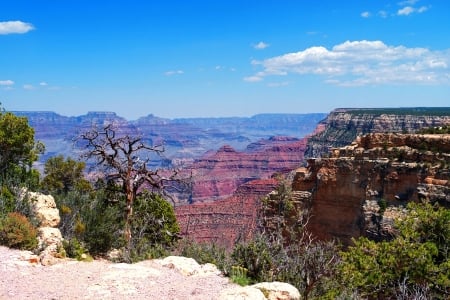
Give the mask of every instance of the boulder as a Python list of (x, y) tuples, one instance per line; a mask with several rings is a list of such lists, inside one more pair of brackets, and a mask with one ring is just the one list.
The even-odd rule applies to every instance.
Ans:
[(225, 289), (220, 292), (218, 299), (221, 300), (265, 300), (267, 299), (262, 291), (258, 289), (251, 286), (247, 286), (243, 287), (239, 286), (235, 286), (235, 287)]
[(56, 206), (55, 200), (52, 195), (47, 195), (35, 192), (24, 191), (21, 195), (21, 198), (29, 197), (31, 205), (32, 205), (32, 209), (36, 217), (40, 222), (40, 226), (45, 227), (57, 227), (60, 222), (60, 218), (59, 211)]
[(263, 283), (258, 283), (251, 286), (252, 287), (262, 291), (268, 300), (300, 300), (300, 294), (297, 288), (292, 285), (288, 283), (280, 282), (261, 282)]
[(199, 265), (194, 259), (185, 257), (177, 256), (170, 256), (161, 260), (157, 260), (157, 262), (166, 267), (174, 269), (186, 276), (191, 276), (195, 275), (199, 276), (206, 275), (220, 275), (221, 273), (215, 265), (211, 264)]

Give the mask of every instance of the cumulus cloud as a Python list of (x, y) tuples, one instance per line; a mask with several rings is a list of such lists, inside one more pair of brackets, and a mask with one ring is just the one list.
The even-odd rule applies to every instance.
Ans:
[(244, 81), (253, 82), (262, 81), (265, 77), (274, 76), (285, 76), (290, 74), (313, 75), (324, 77), (324, 81), (331, 84), (346, 86), (355, 86), (379, 84), (450, 84), (450, 49), (440, 52), (422, 48), (409, 48), (402, 46), (389, 46), (380, 41), (363, 41), (349, 41), (336, 45), (330, 49), (320, 46), (311, 47), (301, 51), (282, 55), (266, 59), (262, 61), (252, 61), (253, 65), (262, 67), (263, 70), (258, 72), (253, 76), (245, 77)]
[(270, 46), (270, 45), (262, 41), (260, 41), (260, 42), (254, 45), (253, 47), (258, 50), (261, 50), (266, 48)]
[(48, 83), (46, 82), (40, 82), (39, 85), (42, 86), (48, 86)]
[(397, 15), (402, 16), (407, 16), (414, 13), (422, 13), (428, 10), (428, 7), (424, 6), (417, 8), (410, 6), (405, 6), (397, 11)]
[(32, 24), (23, 22), (21, 21), (3, 21), (5, 22), (0, 22), (0, 35), (15, 34), (23, 34), (28, 32), (34, 29), (34, 27)]
[(14, 85), (14, 81), (10, 80), (0, 80), (0, 86), (10, 86)]
[(28, 90), (32, 90), (36, 88), (32, 85), (30, 84), (25, 84), (24, 86), (23, 84), (23, 89)]
[(166, 76), (179, 75), (184, 74), (184, 71), (182, 70), (172, 70), (168, 71), (164, 73)]
[[(414, 14), (419, 14), (423, 13), (427, 11), (432, 7), (430, 6), (421, 6), (419, 7), (415, 5), (420, 1), (418, 0), (407, 0), (405, 1), (401, 1), (396, 4), (401, 8), (392, 11), (380, 10), (374, 15), (376, 15), (382, 18), (393, 17), (398, 16), (402, 17), (403, 16), (408, 16)], [(368, 11), (365, 11), (361, 13), (361, 17), (366, 18), (371, 17), (372, 13)]]

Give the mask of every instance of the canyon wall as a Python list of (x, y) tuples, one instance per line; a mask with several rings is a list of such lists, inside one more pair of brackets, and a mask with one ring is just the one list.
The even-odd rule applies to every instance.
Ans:
[(342, 108), (333, 110), (319, 125), (317, 132), (308, 139), (308, 146), (304, 156), (309, 158), (318, 157), (327, 154), (332, 147), (341, 147), (350, 144), (357, 136), (370, 133), (383, 133), (387, 132), (396, 133), (413, 133), (423, 128), (439, 126), (450, 124), (450, 107), (423, 107), (421, 108), (375, 108), (371, 109), (355, 108)]
[(226, 144), (239, 151), (247, 151), (248, 144), (257, 143), (261, 140), (267, 140), (274, 136), (287, 136), (299, 139), (312, 132), (319, 121), (327, 116), (323, 113), (299, 114), (262, 114), (251, 117), (207, 118), (190, 118), (170, 119), (157, 117), (151, 114), (133, 121), (129, 121), (112, 112), (90, 112), (85, 115), (77, 116), (63, 116), (53, 112), (38, 112), (15, 111), (15, 115), (27, 117), (30, 125), (35, 129), (35, 139), (43, 142), (46, 146), (46, 152), (40, 158), (37, 167), (42, 169), (42, 164), (50, 157), (58, 155), (70, 156), (77, 159), (79, 155), (79, 149), (74, 148), (73, 141), (79, 134), (88, 130), (94, 125), (105, 125), (112, 122), (119, 132), (125, 133), (135, 136), (141, 136), (144, 142), (149, 145), (165, 145), (164, 157), (153, 164), (162, 164), (183, 167), (204, 155), (207, 151), (216, 151)]
[(193, 181), (192, 192), (190, 196), (191, 203), (214, 201), (227, 198), (233, 195), (241, 185), (256, 179), (270, 179), (274, 173), (287, 173), (303, 164), (303, 154), (306, 147), (306, 140), (286, 137), (272, 137), (272, 138), (256, 142), (249, 145), (245, 151), (238, 151), (227, 145), (222, 147), (217, 151), (210, 152), (194, 162), (188, 169), (191, 171)]
[(218, 201), (179, 206), (175, 207), (175, 211), (180, 228), (181, 235), (199, 242), (206, 242), (211, 243), (231, 249), (236, 242), (248, 240), (252, 235), (257, 225), (257, 213), (259, 206), (259, 200), (270, 192), (275, 189), (278, 183), (276, 179), (271, 178), (267, 179), (253, 180), (242, 185), (238, 189), (232, 196)]
[(332, 149), (328, 158), (309, 159), (307, 168), (297, 168), (292, 190), (310, 192), (311, 199), (307, 199), (311, 206), (312, 215), (308, 226), (310, 231), (320, 239), (330, 239), (337, 238), (345, 244), (349, 244), (352, 237), (368, 236), (374, 239), (386, 239), (393, 235), (393, 220), (402, 214), (405, 205), (410, 201), (432, 201), (450, 207), (450, 135), (423, 135), (417, 134), (375, 133), (359, 137), (349, 146)]

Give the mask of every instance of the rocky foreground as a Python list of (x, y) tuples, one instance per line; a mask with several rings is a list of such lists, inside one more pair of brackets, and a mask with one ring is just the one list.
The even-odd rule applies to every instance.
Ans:
[(113, 263), (103, 260), (96, 260), (92, 262), (80, 262), (72, 260), (61, 260), (52, 266), (42, 266), (31, 252), (8, 249), (0, 246), (0, 299), (296, 299), (300, 298), (298, 291), (290, 285), (283, 283), (265, 283), (249, 287), (241, 287), (232, 283), (218, 271), (216, 267), (210, 264), (200, 265), (192, 259), (181, 257), (170, 257), (160, 260), (149, 260), (134, 264)]

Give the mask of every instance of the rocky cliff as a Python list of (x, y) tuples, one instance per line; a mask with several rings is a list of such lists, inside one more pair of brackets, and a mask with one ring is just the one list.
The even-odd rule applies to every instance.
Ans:
[(300, 166), (303, 162), (303, 154), (306, 147), (306, 140), (286, 137), (273, 137), (266, 140), (260, 140), (249, 145), (245, 151), (238, 151), (227, 145), (222, 147), (217, 151), (208, 153), (193, 163), (189, 168), (192, 174), (193, 182), (191, 198), (192, 203), (218, 200), (227, 198), (234, 194), (242, 184), (257, 179), (268, 179), (275, 173), (286, 173)]
[(305, 157), (320, 157), (325, 154), (333, 147), (341, 147), (349, 144), (359, 135), (370, 133), (383, 133), (387, 132), (400, 133), (413, 133), (423, 128), (450, 124), (450, 107), (424, 107), (420, 108), (385, 108), (363, 109), (346, 109), (342, 108), (333, 110), (324, 120), (320, 122), (317, 132), (308, 139), (308, 147), (305, 153)]
[(309, 159), (307, 168), (297, 168), (292, 190), (299, 192), (302, 191), (310, 193), (310, 198), (306, 200), (312, 212), (312, 216), (308, 226), (312, 233), (320, 239), (338, 238), (345, 244), (349, 243), (351, 238), (363, 235), (376, 239), (389, 238), (393, 233), (393, 220), (402, 214), (404, 206), (410, 201), (432, 201), (450, 207), (450, 135), (430, 135), (387, 133), (374, 133), (359, 137), (349, 146), (332, 149), (328, 158)]
[(260, 199), (276, 188), (278, 183), (276, 179), (271, 178), (250, 181), (240, 186), (231, 197), (213, 202), (198, 203), (190, 205), (177, 206), (175, 209), (177, 220), (180, 226), (180, 231), (182, 235), (199, 242), (206, 242), (213, 243), (231, 249), (235, 242), (247, 240), (252, 235), (257, 223), (257, 213)]

